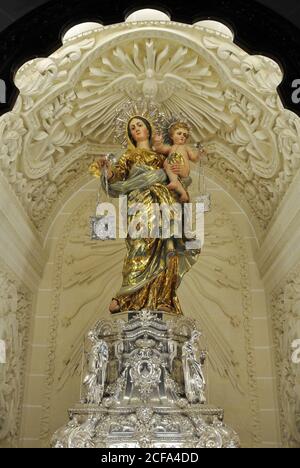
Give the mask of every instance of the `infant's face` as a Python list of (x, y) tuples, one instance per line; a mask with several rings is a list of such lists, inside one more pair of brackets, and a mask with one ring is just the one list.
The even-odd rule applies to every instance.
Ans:
[(188, 138), (189, 134), (187, 130), (183, 128), (177, 128), (173, 133), (172, 138), (174, 145), (184, 145), (186, 142)]

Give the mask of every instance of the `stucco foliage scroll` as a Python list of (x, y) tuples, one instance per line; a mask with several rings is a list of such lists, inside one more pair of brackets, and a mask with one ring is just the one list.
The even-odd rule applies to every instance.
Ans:
[(292, 343), (300, 338), (300, 266), (297, 266), (273, 293), (272, 298), (272, 316), (276, 355), (277, 384), (282, 438), (284, 446), (288, 448), (299, 448), (300, 444), (300, 365), (293, 361), (292, 357), (293, 351)]
[[(56, 167), (60, 167), (59, 173), (68, 172), (82, 155), (80, 149), (89, 145), (113, 145), (113, 125), (116, 108), (128, 99), (140, 97), (154, 100), (167, 115), (184, 113), (192, 125), (192, 141), (203, 141), (209, 151), (209, 167), (230, 186), (239, 193), (246, 204), (252, 217), (256, 219), (258, 232), (262, 235), (299, 168), (300, 160), (300, 126), (298, 116), (283, 108), (276, 89), (283, 77), (278, 65), (267, 57), (248, 55), (227, 37), (204, 28), (175, 23), (150, 23), (115, 25), (76, 37), (66, 43), (48, 58), (37, 58), (24, 65), (16, 74), (15, 82), (21, 92), (13, 112), (0, 118), (0, 137), (2, 142), (0, 156), (1, 170), (7, 178), (36, 227), (41, 230), (49, 213), (67, 187), (58, 183)], [(78, 171), (86, 171), (86, 164), (77, 166)], [(79, 177), (87, 174), (79, 172)]]
[(28, 338), (30, 323), (31, 304), (32, 300), (31, 295), (27, 290), (11, 273), (4, 264), (0, 264), (0, 339), (5, 345), (5, 362), (0, 363), (0, 447), (16, 447), (19, 443), (22, 408), (25, 380), (25, 374), (26, 356), (28, 345)]

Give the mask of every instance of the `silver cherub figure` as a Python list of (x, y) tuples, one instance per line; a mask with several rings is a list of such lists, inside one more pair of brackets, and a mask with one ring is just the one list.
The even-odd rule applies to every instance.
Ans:
[(205, 391), (206, 384), (205, 379), (202, 368), (202, 366), (205, 360), (206, 354), (205, 352), (201, 352), (200, 359), (200, 363), (196, 356), (197, 350), (197, 343), (199, 339), (202, 334), (198, 331), (194, 330), (191, 335), (191, 339), (185, 342), (182, 348), (182, 362), (184, 375), (185, 389), (186, 394), (187, 398), (190, 403), (199, 403), (203, 404), (206, 402)]
[(98, 339), (95, 333), (91, 331), (88, 336), (89, 340), (93, 343), (90, 351), (88, 354), (88, 372), (83, 381), (83, 385), (85, 386), (86, 390), (85, 403), (97, 405), (100, 405), (103, 397), (104, 392), (104, 388), (106, 377), (106, 372), (109, 354), (108, 346), (105, 341)]

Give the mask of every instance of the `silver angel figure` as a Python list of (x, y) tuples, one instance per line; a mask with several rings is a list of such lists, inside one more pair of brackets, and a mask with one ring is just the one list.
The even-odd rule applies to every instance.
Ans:
[(88, 372), (84, 379), (83, 384), (86, 389), (85, 403), (91, 404), (100, 405), (103, 397), (104, 392), (104, 388), (106, 377), (106, 372), (109, 354), (108, 347), (105, 341), (101, 340), (98, 340), (97, 336), (91, 331), (88, 336), (89, 340), (92, 342), (92, 346), (91, 350), (88, 355)]
[(205, 379), (202, 368), (205, 358), (205, 353), (203, 352), (200, 357), (201, 362), (198, 361), (196, 356), (197, 350), (197, 343), (199, 339), (202, 334), (198, 331), (194, 330), (189, 341), (185, 342), (182, 348), (182, 360), (185, 386), (185, 390), (187, 398), (190, 403), (198, 403), (204, 404), (206, 401), (205, 392), (205, 388), (206, 384)]

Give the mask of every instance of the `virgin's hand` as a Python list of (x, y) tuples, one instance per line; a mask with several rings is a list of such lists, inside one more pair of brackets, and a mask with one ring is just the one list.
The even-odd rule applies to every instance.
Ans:
[(99, 168), (99, 169), (103, 169), (104, 167), (108, 167), (110, 163), (110, 162), (105, 159), (106, 158), (102, 158), (96, 161), (96, 162)]
[(181, 178), (185, 178), (189, 176), (189, 172), (188, 168), (186, 168), (182, 165), (176, 164), (178, 165), (172, 165), (171, 168), (172, 172), (177, 175), (181, 177)]
[(102, 171), (105, 167), (107, 168), (107, 172), (108, 178), (109, 180), (112, 176), (112, 171), (111, 166), (112, 168), (111, 162), (106, 159), (102, 158), (97, 161), (97, 165), (98, 165), (100, 171)]

